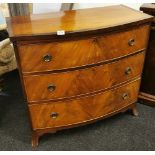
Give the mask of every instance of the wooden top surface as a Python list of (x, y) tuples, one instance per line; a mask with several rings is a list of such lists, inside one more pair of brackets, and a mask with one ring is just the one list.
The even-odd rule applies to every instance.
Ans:
[(144, 11), (153, 12), (155, 13), (155, 3), (147, 3), (143, 4), (140, 8), (140, 10)]
[(140, 21), (146, 21), (151, 20), (152, 16), (150, 16), (141, 12), (132, 9), (122, 5), (114, 5), (116, 6), (112, 6), (95, 8), (76, 10), (66, 11), (47, 13), (49, 14), (38, 14), (26, 16), (18, 16), (10, 18), (7, 18), (8, 31), (11, 38), (14, 39), (20, 38), (20, 37), (50, 35), (56, 35), (58, 30), (64, 30), (66, 34), (78, 32), (90, 31), (94, 30), (105, 29), (111, 27), (115, 27), (126, 24), (139, 22)]

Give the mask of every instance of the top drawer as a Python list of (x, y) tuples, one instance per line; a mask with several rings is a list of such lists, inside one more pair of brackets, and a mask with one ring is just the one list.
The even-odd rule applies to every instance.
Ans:
[(58, 70), (83, 66), (97, 63), (126, 55), (146, 48), (146, 44), (148, 37), (149, 27), (150, 26), (147, 25), (139, 27), (122, 32), (120, 32), (103, 36), (94, 37), (90, 38), (70, 41), (53, 42), (32, 44), (21, 45), (18, 47), (19, 51), (19, 56), (21, 63), (22, 71), (23, 73), (34, 72), (49, 71)]

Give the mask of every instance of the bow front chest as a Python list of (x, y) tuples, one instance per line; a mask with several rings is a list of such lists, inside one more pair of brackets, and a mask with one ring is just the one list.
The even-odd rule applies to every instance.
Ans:
[(54, 132), (58, 130), (73, 127), (90, 123), (115, 114), (126, 110), (131, 109), (136, 116), (138, 114), (135, 105), (139, 91), (141, 76), (147, 43), (149, 35), (151, 16), (145, 14), (121, 5), (115, 6), (60, 12), (36, 15), (13, 17), (7, 19), (8, 29), (9, 34), (14, 46), (22, 85), (25, 98), (29, 111), (32, 128), (32, 146), (38, 145), (38, 140), (41, 135), (48, 132)]

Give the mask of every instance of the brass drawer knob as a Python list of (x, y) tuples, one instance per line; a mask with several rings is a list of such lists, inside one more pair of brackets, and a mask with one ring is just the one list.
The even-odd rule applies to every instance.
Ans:
[(127, 75), (131, 74), (132, 70), (130, 67), (127, 67), (125, 70), (125, 74)]
[(58, 113), (54, 112), (52, 112), (50, 116), (52, 119), (56, 119), (58, 117)]
[(128, 45), (131, 46), (135, 45), (135, 40), (134, 39), (130, 39), (128, 42)]
[(49, 92), (50, 91), (51, 92), (55, 90), (56, 88), (57, 87), (53, 84), (49, 84), (47, 88)]
[(43, 56), (43, 61), (46, 62), (50, 62), (52, 60), (52, 56), (49, 54), (47, 54)]
[(94, 43), (97, 43), (98, 40), (97, 37), (94, 37), (93, 40)]
[(122, 98), (124, 100), (128, 99), (129, 98), (129, 94), (127, 93), (123, 93)]

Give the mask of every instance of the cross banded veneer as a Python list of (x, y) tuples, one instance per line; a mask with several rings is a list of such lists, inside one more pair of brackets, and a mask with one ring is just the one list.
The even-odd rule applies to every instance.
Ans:
[[(7, 22), (10, 37), (14, 44), (24, 95), (28, 106), (32, 128), (32, 145), (37, 147), (39, 138), (42, 134), (50, 132), (53, 133), (59, 130), (78, 126), (88, 124), (126, 110), (131, 109), (134, 115), (137, 115), (136, 105), (145, 55), (149, 34), (152, 16), (147, 15), (129, 8), (121, 5), (107, 7), (78, 10), (44, 14), (8, 18)], [(56, 33), (61, 30), (65, 35), (59, 35)]]

